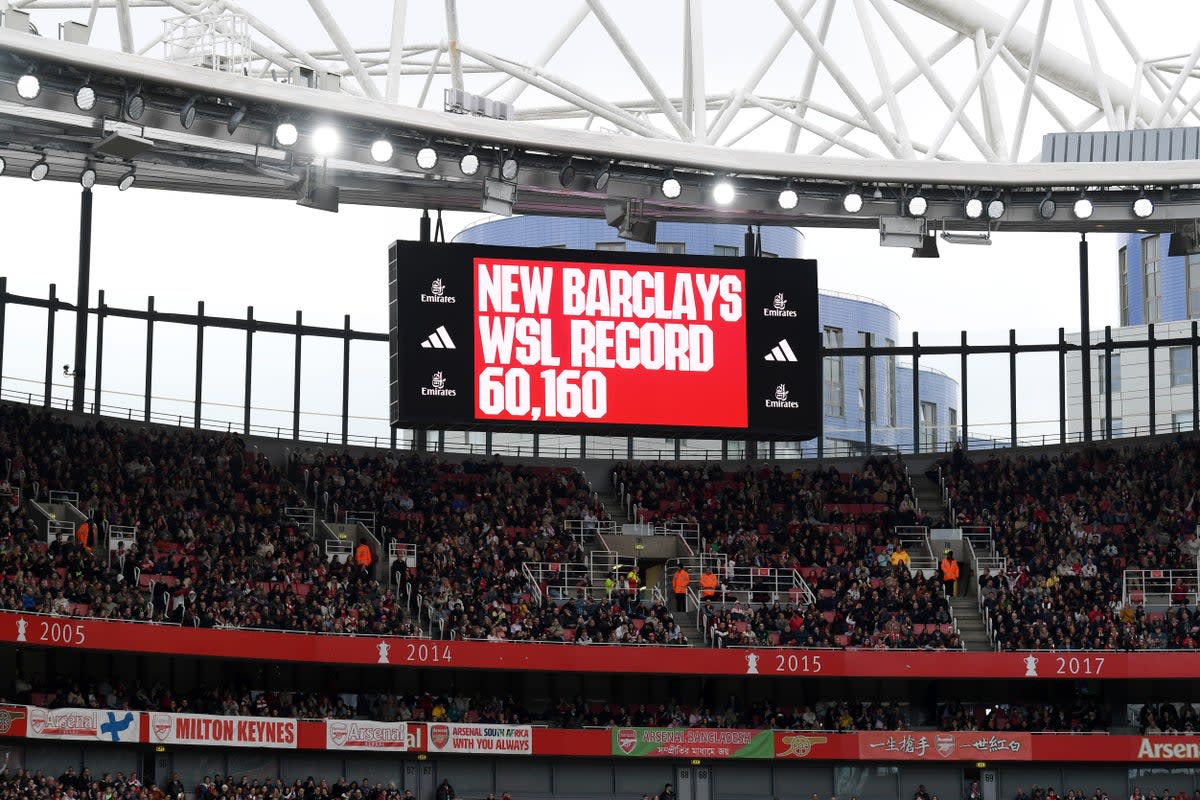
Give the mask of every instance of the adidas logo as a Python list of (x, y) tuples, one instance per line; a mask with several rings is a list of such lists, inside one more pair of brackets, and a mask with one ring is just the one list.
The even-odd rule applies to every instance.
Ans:
[(448, 332), (444, 326), (437, 326), (439, 327), (421, 343), (421, 348), (446, 349), (457, 349)]
[(772, 362), (788, 362), (797, 363), (798, 359), (787, 340), (783, 338), (764, 358), (765, 361)]

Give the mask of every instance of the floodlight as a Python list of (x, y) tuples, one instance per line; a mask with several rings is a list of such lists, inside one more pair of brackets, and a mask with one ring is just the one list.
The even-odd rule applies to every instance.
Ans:
[(127, 94), (124, 105), (124, 111), (126, 118), (132, 121), (139, 121), (145, 112), (145, 98), (138, 89)]
[(390, 161), (394, 154), (394, 147), (388, 139), (381, 137), (372, 143), (370, 153), (373, 160), (379, 163), (384, 163)]
[(785, 210), (791, 210), (797, 207), (798, 203), (798, 194), (789, 183), (780, 193), (777, 199), (778, 205)]
[(977, 197), (970, 197), (964, 205), (964, 214), (969, 219), (977, 219), (981, 217), (984, 210), (982, 201)]
[(0, 175), (4, 174), (7, 164), (6, 160), (0, 155)]
[(438, 159), (438, 154), (431, 143), (427, 143), (419, 149), (416, 155), (416, 160), (418, 167), (424, 170), (431, 170), (436, 166)]
[(953, 244), (960, 244), (990, 246), (992, 242), (990, 230), (982, 233), (953, 232), (944, 230), (941, 234), (941, 239)]
[(1039, 204), (1038, 209), (1039, 216), (1043, 219), (1050, 219), (1054, 217), (1057, 209), (1056, 203), (1051, 193), (1048, 191), (1045, 197)]
[(85, 189), (90, 189), (95, 185), (97, 177), (96, 171), (90, 162), (85, 165), (79, 176), (80, 185)]
[(335, 152), (338, 148), (340, 144), (340, 137), (336, 129), (328, 125), (321, 125), (313, 131), (311, 138), (312, 144), (316, 153), (326, 156)]
[(843, 209), (848, 213), (854, 214), (859, 212), (863, 208), (864, 200), (863, 196), (856, 187), (851, 187), (844, 196), (842, 201)]
[(135, 168), (131, 166), (127, 172), (119, 178), (117, 185), (119, 191), (125, 191), (132, 187), (136, 179)]
[(917, 194), (909, 198), (907, 205), (908, 215), (916, 217), (921, 217), (925, 215), (928, 209), (928, 202), (923, 195)]
[(667, 170), (666, 175), (662, 181), (660, 189), (664, 197), (668, 199), (675, 199), (680, 196), (682, 187), (679, 181), (674, 177), (673, 170)]
[(1147, 197), (1143, 195), (1136, 199), (1132, 205), (1132, 210), (1135, 217), (1143, 219), (1151, 216), (1154, 212), (1154, 203)]
[(241, 106), (234, 111), (227, 123), (227, 130), (230, 135), (234, 133), (244, 120), (247, 113), (247, 106)]
[(712, 190), (712, 196), (714, 201), (719, 205), (728, 205), (732, 203), (735, 197), (735, 189), (731, 181), (724, 179), (716, 183)]
[(468, 176), (474, 176), (478, 171), (480, 163), (477, 155), (472, 152), (467, 152), (460, 160), (460, 170), (463, 175)]
[(290, 122), (283, 122), (278, 125), (275, 132), (275, 138), (277, 143), (282, 146), (289, 147), (295, 144), (298, 139), (298, 131), (295, 125)]
[(998, 219), (1004, 215), (1006, 209), (1006, 205), (1002, 199), (998, 198), (993, 198), (987, 205), (987, 215), (989, 219), (994, 220)]
[(1076, 218), (1081, 219), (1087, 219), (1092, 216), (1094, 209), (1092, 201), (1086, 197), (1081, 197), (1074, 202), (1073, 211)]
[(38, 161), (33, 164), (30, 170), (30, 178), (34, 181), (41, 181), (47, 176), (49, 169), (48, 162), (44, 154)]
[(481, 211), (506, 216), (511, 216), (515, 202), (517, 191), (516, 186), (511, 183), (488, 178), (484, 181)]
[(516, 181), (519, 170), (519, 164), (514, 154), (506, 156), (503, 160), (501, 166), (501, 178), (506, 181), (511, 182)]
[(605, 191), (611, 178), (611, 172), (612, 162), (610, 161), (604, 164), (599, 172), (595, 176), (593, 180), (593, 186), (596, 191)]
[(179, 118), (181, 126), (185, 129), (190, 129), (194, 123), (196, 115), (196, 105), (199, 97), (194, 96), (187, 99), (179, 111)]
[(25, 100), (35, 100), (39, 95), (41, 90), (40, 81), (37, 76), (31, 73), (27, 73), (18, 78), (16, 86), (18, 95)]
[(94, 89), (88, 85), (84, 85), (77, 90), (74, 97), (77, 108), (82, 111), (89, 111), (94, 108), (96, 101), (96, 94)]
[(559, 171), (559, 183), (564, 188), (569, 188), (573, 186), (576, 176), (576, 169), (573, 164), (573, 160), (568, 158)]

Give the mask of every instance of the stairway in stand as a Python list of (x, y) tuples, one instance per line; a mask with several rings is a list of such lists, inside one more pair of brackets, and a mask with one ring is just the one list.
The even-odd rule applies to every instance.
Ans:
[(631, 521), (628, 517), (626, 510), (620, 500), (614, 493), (608, 492), (598, 492), (597, 494), (602, 506), (612, 521), (618, 525)]
[(951, 604), (958, 627), (958, 631), (967, 651), (980, 652), (992, 651), (993, 647), (986, 632), (982, 615), (977, 605), (977, 598), (972, 596), (951, 598)]
[(945, 519), (947, 510), (942, 498), (941, 489), (937, 482), (922, 474), (914, 474), (911, 479), (912, 488), (915, 494), (918, 507), (931, 527), (937, 525), (940, 521)]

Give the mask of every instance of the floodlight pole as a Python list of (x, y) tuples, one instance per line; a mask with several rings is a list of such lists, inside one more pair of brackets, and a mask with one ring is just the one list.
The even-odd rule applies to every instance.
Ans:
[(1081, 234), (1079, 247), (1080, 327), (1081, 325), (1080, 342), (1083, 415), (1083, 441), (1091, 441), (1093, 436), (1091, 366), (1089, 271), (1089, 253), (1086, 234)]
[(73, 378), (72, 411), (79, 413), (83, 411), (84, 407), (88, 330), (88, 305), (90, 282), (93, 194), (89, 188), (83, 188), (81, 196), (78, 273), (77, 286), (75, 340)]
[[(413, 438), (412, 449), (416, 452), (425, 452), (428, 448), (428, 444), (427, 439), (428, 429), (414, 426), (413, 431)], [(432, 241), (431, 228), (431, 221), (427, 207), (423, 212), (419, 222), (419, 241), (427, 243)]]

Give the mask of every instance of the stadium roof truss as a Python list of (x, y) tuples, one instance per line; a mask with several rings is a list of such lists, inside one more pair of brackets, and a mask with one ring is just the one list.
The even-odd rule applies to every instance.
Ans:
[[(8, 176), (26, 177), (44, 157), (50, 179), (75, 181), (89, 164), (105, 184), (133, 174), (139, 187), (296, 200), (317, 186), (336, 186), (342, 203), (479, 211), (490, 181), (516, 189), (504, 198), (519, 213), (602, 216), (605, 204), (633, 200), (648, 219), (876, 228), (881, 217), (910, 215), (909, 200), (923, 196), (928, 230), (1171, 230), (1200, 218), (1200, 160), (1040, 162), (1042, 133), (1153, 130), (1200, 122), (1200, 42), (1189, 53), (1163, 58), (1144, 57), (1105, 0), (1014, 0), (1007, 16), (973, 0), (777, 0), (761, 9), (767, 22), (735, 88), (714, 94), (706, 80), (704, 2), (680, 2), (680, 69), (668, 75), (637, 41), (633, 25), (602, 0), (545, 4), (550, 21), (540, 33), (522, 28), (523, 49), (476, 39), (456, 0), (438, 5), (440, 39), (412, 42), (408, 0), (391, 0), (388, 42), (358, 47), (324, 0), (307, 1), (331, 48), (307, 50), (284, 33), (286, 18), (268, 20), (233, 0), (10, 0), (0, 36), (0, 152)], [(582, 37), (603, 40), (615, 64), (631, 76), (631, 98), (618, 100), (574, 74), (550, 65)], [(1055, 9), (1073, 25), (1083, 58), (1051, 42)], [(91, 32), (108, 19), (117, 25), (120, 51), (87, 45)], [(1100, 27), (1130, 65), (1128, 82), (1107, 74), (1114, 47), (1101, 47)], [(134, 18), (158, 13), (161, 31), (145, 41), (135, 41)], [(484, 110), (492, 117), (426, 107), (438, 88), (453, 91), (453, 110)], [(64, 16), (59, 40), (37, 34), (33, 27)], [(1088, 219), (1071, 214), (1072, 203), (1086, 193), (1095, 209)], [(299, 140), (287, 146), (275, 138), (281, 123), (295, 125)], [(36, 76), (39, 92), (24, 98), (16, 85), (23, 75)], [(1001, 212), (972, 217), (965, 209), (973, 198)], [(726, 180), (735, 188), (728, 203), (714, 200), (713, 187)], [(1141, 197), (1153, 200), (1152, 214), (1138, 218), (1130, 208)], [(479, 171), (467, 175), (459, 164), (467, 153), (479, 157)], [(75, 101), (83, 85), (96, 94), (87, 109)], [(316, 135), (321, 127), (337, 131), (336, 146)], [(128, 104), (137, 96), (146, 109), (134, 119)], [(790, 92), (771, 89), (782, 70)], [(501, 172), (509, 158), (519, 167), (514, 177)], [(850, 192), (862, 201), (856, 212), (844, 201)], [(851, 45), (832, 33), (849, 25)], [(678, 192), (663, 192), (666, 178), (678, 180)], [(185, 106), (196, 112), (185, 126)]]

